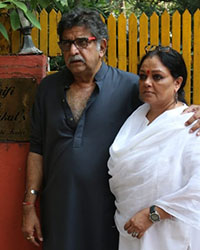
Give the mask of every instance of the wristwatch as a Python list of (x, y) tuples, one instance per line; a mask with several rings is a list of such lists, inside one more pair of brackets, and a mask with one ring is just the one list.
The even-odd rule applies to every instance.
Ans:
[(155, 205), (151, 206), (150, 209), (149, 218), (151, 222), (155, 223), (160, 221), (160, 216), (158, 212), (157, 211), (156, 212)]

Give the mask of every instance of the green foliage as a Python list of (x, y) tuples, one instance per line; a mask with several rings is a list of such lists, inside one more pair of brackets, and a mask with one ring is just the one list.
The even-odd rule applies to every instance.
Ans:
[(136, 14), (136, 16), (140, 16), (143, 12), (148, 16), (150, 16), (155, 12), (159, 15), (160, 15), (166, 10), (171, 14), (177, 10), (181, 13), (182, 13), (187, 9), (193, 14), (199, 7), (200, 9), (200, 1), (198, 0), (181, 0), (183, 1), (177, 0), (172, 0), (174, 1), (166, 0), (129, 0), (124, 2), (126, 2), (127, 11), (128, 13), (132, 12)]
[[(58, 0), (1, 0), (0, 3), (0, 10), (3, 9), (8, 10), (7, 14), (9, 15), (11, 26), (13, 30), (16, 30), (21, 28), (20, 15), (18, 10), (20, 10), (23, 14), (29, 21), (31, 24), (39, 29), (41, 29), (40, 23), (38, 21), (34, 13), (35, 10), (40, 10), (44, 8), (46, 9), (49, 8), (54, 8), (61, 11), (62, 12), (68, 9), (69, 9), (69, 3), (71, 4), (76, 1)], [(2, 23), (0, 26), (0, 32), (8, 41), (8, 35), (6, 30)]]
[(103, 12), (107, 16), (111, 13), (115, 15), (117, 18), (123, 11), (126, 16), (128, 16), (132, 13), (134, 13), (137, 17), (141, 16), (142, 13), (144, 13), (148, 16), (151, 16), (154, 12), (160, 15), (165, 11), (163, 10), (167, 10), (170, 14), (177, 10), (181, 13), (182, 13), (187, 9), (193, 14), (199, 7), (200, 9), (200, 0), (172, 0), (174, 1), (166, 0), (125, 0), (127, 1), (119, 0), (111, 0), (107, 1), (103, 0), (104, 1), (96, 1), (96, 8), (100, 7)]
[(13, 30), (16, 30), (20, 28), (20, 20), (17, 12), (16, 9), (13, 9), (10, 13), (10, 18), (11, 26)]
[(7, 32), (4, 26), (0, 23), (0, 31), (2, 34), (6, 39), (7, 40), (9, 40)]
[(174, 0), (172, 5), (171, 8), (174, 12), (177, 8), (181, 14), (182, 13), (187, 9), (189, 10), (191, 14), (195, 14), (194, 13), (199, 7), (200, 9), (200, 1), (198, 0), (184, 0), (180, 1), (178, 0)]
[[(12, 29), (15, 30), (19, 29), (21, 26), (19, 15), (19, 10), (23, 13), (33, 26), (37, 27), (39, 29), (41, 28), (39, 23), (36, 17), (33, 13), (32, 3), (37, 1), (35, 0), (2, 0), (0, 4), (0, 9), (4, 9), (8, 10), (8, 14), (10, 18), (10, 21)], [(7, 32), (2, 23), (1, 26), (0, 31), (4, 37), (8, 40), (9, 40)], [(30, 10), (29, 8), (30, 6)]]
[[(147, 16), (151, 16), (155, 11), (159, 16), (166, 8), (168, 11), (166, 4), (161, 1), (149, 1), (146, 0), (142, 1), (134, 1), (135, 3), (134, 7), (129, 9), (131, 10), (129, 11), (136, 13), (137, 16), (139, 16), (144, 12)], [(131, 1), (130, 1), (128, 2), (133, 2)]]
[[(97, 10), (103, 15), (106, 16), (106, 13), (109, 14), (109, 1), (107, 0), (67, 0), (53, 0), (55, 1), (50, 1), (52, 2), (51, 7), (55, 8), (57, 10), (61, 11), (61, 13), (68, 11), (73, 8), (79, 6), (90, 8)], [(116, 3), (115, 6), (117, 7)]]
[(66, 67), (65, 63), (64, 58), (63, 56), (58, 56), (54, 57), (51, 57), (50, 60), (50, 70), (53, 71), (59, 71)]
[[(15, 8), (19, 8), (20, 9), (25, 13), (26, 13), (28, 9), (25, 3), (19, 1), (11, 0), (9, 1), (11, 5), (12, 3), (14, 7), (15, 5)], [(9, 4), (7, 1), (6, 2)]]
[(31, 10), (27, 10), (27, 12), (25, 12), (25, 15), (31, 23), (31, 24), (39, 29), (41, 29), (40, 23), (39, 22), (34, 14)]

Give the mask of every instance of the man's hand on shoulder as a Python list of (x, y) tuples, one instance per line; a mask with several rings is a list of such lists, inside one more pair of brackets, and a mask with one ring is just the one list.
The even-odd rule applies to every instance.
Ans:
[(184, 110), (183, 113), (187, 113), (194, 112), (194, 113), (189, 120), (186, 121), (185, 125), (188, 126), (194, 123), (194, 124), (190, 130), (190, 133), (192, 133), (196, 131), (197, 132), (196, 135), (199, 136), (200, 136), (200, 105), (191, 105), (191, 106)]

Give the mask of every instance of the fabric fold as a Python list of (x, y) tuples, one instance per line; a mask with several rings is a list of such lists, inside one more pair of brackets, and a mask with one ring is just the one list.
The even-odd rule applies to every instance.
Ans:
[[(150, 206), (154, 204), (162, 208), (173, 216), (173, 220), (166, 220), (165, 223), (160, 223), (160, 230), (168, 228), (166, 233), (172, 232), (183, 240), (184, 235), (180, 235), (184, 230), (179, 231), (175, 230), (177, 223), (186, 228), (191, 227), (200, 231), (200, 139), (196, 135), (189, 133), (189, 128), (184, 125), (185, 121), (191, 117), (191, 113), (187, 114), (181, 114), (186, 105), (165, 112), (158, 117), (149, 125), (146, 116), (149, 109), (149, 104), (144, 104), (135, 111), (127, 120), (120, 130), (110, 149), (110, 158), (108, 162), (109, 172), (111, 176), (109, 181), (111, 190), (116, 198), (115, 202), (117, 209), (115, 215), (115, 220), (120, 234), (124, 237), (133, 241), (124, 229), (124, 224), (136, 213), (142, 209)], [(143, 245), (148, 234), (145, 233), (142, 240)], [(170, 250), (175, 249), (179, 249), (174, 241), (176, 248), (170, 248)], [(169, 221), (169, 225), (166, 227), (167, 221)], [(188, 238), (187, 243), (191, 240)], [(153, 250), (161, 250), (158, 248)]]

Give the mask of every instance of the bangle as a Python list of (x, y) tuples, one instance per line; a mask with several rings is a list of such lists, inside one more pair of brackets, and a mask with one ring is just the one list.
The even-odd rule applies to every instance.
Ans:
[(40, 193), (39, 192), (38, 190), (31, 189), (26, 191), (25, 190), (25, 194), (29, 193), (33, 195), (37, 195), (36, 196)]
[(22, 205), (25, 206), (33, 206), (34, 204), (35, 203), (28, 202), (24, 202), (26, 201), (22, 202)]
[(32, 189), (31, 188), (30, 193), (34, 195), (38, 195), (39, 193), (39, 191)]

